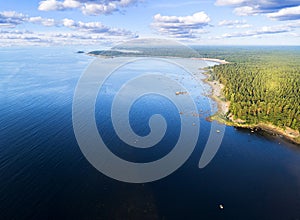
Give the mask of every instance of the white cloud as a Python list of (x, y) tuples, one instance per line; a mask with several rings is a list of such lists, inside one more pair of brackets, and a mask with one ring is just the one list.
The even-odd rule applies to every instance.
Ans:
[(5, 12), (0, 12), (0, 23), (2, 27), (13, 27), (17, 25), (22, 24), (27, 17), (24, 14), (15, 12), (16, 11), (3, 11)]
[(33, 32), (26, 30), (0, 30), (0, 34), (14, 34), (19, 35), (28, 34), (32, 34)]
[(242, 25), (237, 25), (231, 28), (239, 28), (237, 29), (248, 28), (253, 27), (253, 25), (249, 24), (240, 24)]
[(216, 5), (220, 6), (233, 5), (241, 4), (242, 3), (247, 1), (245, 0), (217, 0), (215, 4)]
[(13, 18), (18, 19), (16, 18), (22, 19), (26, 16), (24, 14), (13, 11), (4, 11), (0, 13), (1, 16), (8, 18)]
[(30, 31), (24, 30), (26, 31), (14, 30), (4, 30), (6, 31), (1, 30), (0, 33), (0, 44), (9, 46), (10, 45), (33, 45), (49, 43), (50, 41), (45, 37), (41, 37), (41, 34), (37, 34)]
[(44, 26), (52, 26), (56, 25), (56, 23), (54, 19), (43, 18), (39, 16), (37, 17), (30, 17), (21, 13), (18, 13), (14, 11), (3, 11), (5, 12), (0, 12), (0, 26), (5, 27), (14, 27), (21, 24), (25, 23), (29, 23), (40, 24)]
[(161, 14), (157, 14), (153, 17), (154, 21), (153, 21), (152, 25), (160, 34), (164, 34), (172, 37), (181, 38), (192, 38), (196, 37), (197, 34), (202, 33), (204, 32), (202, 31), (198, 31), (200, 30), (205, 26), (209, 25), (210, 20), (209, 16), (204, 12), (199, 12), (189, 16), (162, 16)]
[(231, 26), (235, 25), (246, 24), (246, 21), (244, 20), (223, 20), (219, 22), (218, 25), (221, 26)]
[(122, 8), (127, 7), (139, 1), (140, 0), (107, 0), (103, 1), (87, 0), (65, 0), (61, 1), (57, 0), (44, 0), (40, 2), (39, 1), (39, 5), (38, 9), (42, 11), (64, 10), (71, 9), (79, 9), (85, 14), (90, 15), (109, 14), (116, 11), (120, 10)]
[(66, 0), (63, 2), (63, 6), (66, 8), (71, 8), (69, 9), (76, 8), (80, 7), (80, 2), (79, 2), (75, 0)]
[(109, 36), (98, 33), (92, 33), (80, 32), (76, 30), (72, 31), (64, 32), (40, 32), (22, 31), (10, 30), (6, 31), (0, 30), (0, 46), (9, 46), (13, 45), (13, 46), (36, 45), (48, 45), (46, 46), (53, 45), (99, 45), (114, 44), (118, 43), (132, 39), (132, 38), (125, 36), (119, 36), (113, 35)]
[(133, 33), (127, 30), (122, 29), (118, 28), (114, 28), (103, 25), (101, 22), (75, 22), (74, 20), (68, 19), (67, 18), (62, 20), (63, 21), (56, 21), (53, 19), (39, 17), (30, 17), (26, 15), (12, 11), (7, 11), (5, 12), (0, 12), (0, 22), (3, 26), (4, 27), (10, 25), (14, 27), (14, 26), (25, 23), (30, 23), (39, 24), (45, 26), (58, 26), (56, 27), (62, 26), (74, 29), (76, 28), (79, 31), (81, 31), (93, 33), (101, 33), (107, 35), (123, 36), (127, 36), (136, 37), (136, 34)]
[(67, 27), (71, 28), (77, 26), (74, 24), (76, 24), (74, 20), (69, 19), (65, 18), (64, 20), (63, 18), (63, 24), (66, 28)]
[(56, 23), (54, 19), (51, 19), (43, 18), (39, 16), (37, 17), (30, 17), (28, 18), (28, 22), (32, 23), (41, 24), (44, 26), (54, 26)]
[(90, 3), (86, 3), (82, 8), (83, 15), (84, 14), (91, 15), (108, 14), (112, 13), (112, 12), (117, 10), (117, 5), (114, 3), (102, 4)]
[(236, 15), (241, 16), (248, 16), (262, 14), (266, 14), (270, 18), (280, 20), (296, 20), (300, 19), (300, 14), (299, 10), (300, 4), (299, 0), (216, 0), (215, 5), (220, 6), (229, 6), (234, 7), (233, 11)]
[(40, 2), (39, 5), (38, 9), (42, 11), (60, 10), (76, 8), (80, 7), (81, 4), (77, 1), (73, 0), (66, 0), (62, 2), (54, 0), (45, 0)]
[(73, 29), (75, 29), (81, 32), (97, 33), (100, 34), (107, 36), (124, 36), (132, 38), (136, 38), (137, 36), (136, 34), (124, 29), (116, 28), (109, 27), (104, 25), (100, 22), (84, 22), (78, 21), (80, 22), (75, 22), (74, 20), (68, 19), (63, 19), (62, 23), (63, 25), (64, 26)]
[(296, 7), (285, 8), (273, 13), (267, 14), (267, 17), (272, 18), (270, 19), (283, 20), (296, 20), (300, 19), (300, 5)]
[(128, 6), (137, 1), (135, 0), (136, 1), (128, 0), (120, 0), (120, 5), (126, 7), (124, 6)]
[(246, 20), (223, 20), (218, 23), (219, 26), (224, 26), (230, 28), (242, 29), (243, 28), (249, 28), (253, 26), (249, 24), (247, 24)]
[(248, 6), (244, 6), (242, 7), (238, 7), (234, 9), (234, 13), (239, 16), (245, 16), (254, 15), (258, 14), (258, 10), (253, 7)]
[(158, 14), (154, 16), (154, 20), (160, 22), (168, 22), (181, 24), (186, 25), (205, 24), (209, 22), (210, 20), (210, 19), (206, 14), (205, 12), (199, 12), (194, 14), (191, 16), (184, 16), (186, 17), (178, 16), (180, 17), (174, 16), (163, 16), (159, 14)]
[(250, 37), (254, 37), (262, 35), (268, 35), (284, 33), (288, 33), (300, 27), (300, 20), (299, 22), (295, 22), (284, 24), (286, 25), (267, 26), (262, 27), (254, 30), (250, 30), (242, 32), (228, 33), (224, 34), (220, 37), (217, 37), (217, 39), (227, 38), (231, 38)]
[[(10, 29), (4, 30), (0, 30), (0, 44), (5, 45), (26, 45), (49, 44), (74, 44), (78, 43), (87, 44), (99, 43), (116, 42), (136, 38), (139, 36), (135, 33), (124, 29), (110, 27), (105, 25), (100, 22), (89, 22), (75, 21), (71, 19), (56, 20), (39, 16), (33, 17), (12, 11), (7, 11), (3, 12), (0, 12), (0, 27), (10, 27)], [(39, 32), (35, 33), (27, 31), (21, 31), (13, 29), (18, 25), (26, 24), (28, 23), (46, 26), (54, 26), (54, 30), (58, 30), (64, 27), (69, 29), (69, 31), (62, 33), (58, 33), (50, 35), (49, 31), (45, 32)]]
[(45, 1), (41, 1), (39, 4), (39, 5), (38, 9), (42, 11), (58, 10), (64, 9), (63, 8), (63, 6), (61, 2), (57, 2), (56, 0), (47, 0)]

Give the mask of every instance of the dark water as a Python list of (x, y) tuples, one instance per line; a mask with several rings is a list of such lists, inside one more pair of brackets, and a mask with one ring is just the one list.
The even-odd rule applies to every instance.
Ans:
[[(73, 53), (77, 50), (45, 48), (19, 49), (0, 49), (0, 206), (0, 219), (300, 219), (300, 148), (275, 137), (228, 127), (219, 151), (211, 163), (202, 170), (197, 166), (209, 133), (210, 123), (205, 120), (205, 114), (201, 118), (201, 131), (198, 143), (192, 155), (184, 165), (171, 175), (159, 181), (143, 184), (131, 184), (118, 182), (103, 175), (90, 165), (81, 153), (74, 134), (72, 124), (72, 100), (76, 84), (80, 76), (93, 58)], [(168, 127), (167, 137), (159, 148), (154, 149), (144, 160), (151, 160), (156, 157), (160, 157), (170, 152), (168, 146), (175, 142), (179, 131), (174, 106), (158, 97), (153, 97), (152, 102), (140, 101), (132, 111), (134, 118), (132, 125), (135, 131), (141, 135), (147, 134), (146, 118), (153, 113), (159, 112), (165, 116), (173, 126)], [(107, 122), (107, 133), (100, 130), (113, 148), (119, 140), (110, 138), (115, 135)], [(203, 110), (207, 107), (206, 99), (201, 101)], [(126, 151), (124, 157), (133, 155), (132, 160), (137, 160), (135, 153), (126, 156)], [(150, 106), (152, 111), (142, 111)], [(219, 208), (220, 203), (224, 206), (223, 210)], [(99, 123), (102, 118), (97, 118)]]

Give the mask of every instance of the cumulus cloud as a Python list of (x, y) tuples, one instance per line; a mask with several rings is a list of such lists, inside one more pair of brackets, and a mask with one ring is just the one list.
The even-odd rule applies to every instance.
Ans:
[(158, 31), (161, 34), (167, 35), (171, 37), (180, 38), (195, 38), (199, 34), (206, 32), (202, 30), (204, 26), (206, 26), (209, 24), (210, 20), (209, 16), (204, 12), (199, 12), (189, 16), (164, 16), (160, 14), (156, 14), (153, 18), (153, 20), (152, 27)]
[(37, 17), (33, 17), (12, 11), (6, 11), (4, 12), (0, 12), (0, 23), (3, 26), (16, 27), (14, 26), (19, 25), (25, 23), (30, 23), (39, 24), (45, 26), (55, 26), (59, 27), (61, 26), (66, 27), (80, 31), (84, 32), (95, 33), (101, 33), (106, 35), (125, 36), (136, 37), (136, 34), (124, 29), (118, 28), (114, 28), (106, 26), (100, 22), (76, 22), (70, 19), (64, 19), (61, 21), (57, 21), (53, 19), (47, 18), (43, 18), (39, 16)]
[(231, 26), (235, 25), (246, 24), (246, 21), (244, 20), (223, 20), (219, 22), (218, 25), (221, 26)]
[(56, 25), (56, 23), (54, 19), (49, 19), (40, 17), (30, 17), (27, 15), (13, 11), (3, 11), (5, 12), (0, 12), (0, 26), (5, 27), (9, 27), (11, 28), (24, 23), (29, 23), (40, 24), (44, 26), (52, 26)]
[(245, 2), (247, 0), (217, 0), (215, 4), (216, 5), (220, 6), (233, 5), (237, 5)]
[(242, 32), (228, 33), (224, 34), (220, 37), (216, 37), (219, 39), (226, 38), (248, 37), (250, 37), (262, 35), (268, 35), (273, 34), (286, 33), (290, 32), (300, 27), (300, 22), (292, 22), (294, 23), (289, 23), (285, 25), (267, 26), (266, 26), (253, 30), (246, 31)]
[(279, 20), (300, 20), (300, 4), (299, 6), (287, 8), (282, 9), (277, 12), (267, 14), (268, 17), (272, 19)]
[(74, 20), (68, 19), (64, 19), (62, 22), (62, 24), (66, 27), (76, 29), (79, 31), (93, 33), (99, 33), (110, 36), (129, 36), (134, 38), (138, 36), (137, 35), (127, 30), (123, 29), (109, 27), (104, 25), (100, 22), (84, 22), (78, 21), (80, 22), (75, 22)]
[(239, 28), (237, 29), (245, 28), (249, 28), (253, 26), (249, 24), (247, 24), (246, 20), (223, 20), (218, 23), (219, 26), (224, 26), (230, 28)]
[(0, 34), (14, 34), (19, 35), (28, 34), (32, 34), (33, 32), (26, 30), (0, 30)]
[(300, 20), (298, 21), (294, 21), (287, 24), (285, 25), (291, 28), (300, 28)]
[(239, 29), (246, 28), (250, 28), (254, 26), (250, 24), (242, 24), (240, 25), (232, 26), (229, 28), (235, 28)]
[(64, 10), (73, 9), (80, 9), (84, 15), (85, 14), (90, 15), (109, 14), (122, 8), (127, 7), (137, 2), (139, 0), (101, 0), (97, 1), (93, 0), (65, 0), (61, 1), (57, 0), (44, 0), (39, 2), (39, 6), (38, 9), (42, 11)]
[(242, 6), (244, 7), (239, 7), (235, 8), (233, 12), (237, 15), (239, 16), (243, 16), (256, 15), (259, 13), (259, 10), (257, 6), (249, 7), (251, 6)]
[(65, 20), (64, 18), (62, 22), (65, 27), (72, 28), (76, 27), (76, 24), (74, 20), (65, 18)]
[(245, 16), (261, 14), (267, 14), (269, 18), (274, 18), (280, 20), (290, 20), (299, 19), (299, 10), (300, 2), (297, 0), (218, 0), (214, 3), (219, 6), (230, 6), (234, 7), (234, 13), (240, 16)]
[(101, 4), (91, 3), (86, 3), (82, 8), (83, 15), (84, 14), (91, 15), (108, 14), (112, 13), (112, 12), (117, 10), (117, 5), (114, 3)]
[(54, 0), (45, 0), (40, 2), (39, 5), (38, 9), (42, 11), (59, 10), (69, 9), (76, 8), (80, 7), (80, 2), (73, 0), (66, 0), (62, 2)]
[(51, 19), (43, 18), (39, 16), (37, 17), (30, 17), (28, 18), (28, 22), (39, 24), (42, 24), (44, 26), (52, 26), (56, 25), (56, 23), (54, 19)]
[(233, 33), (227, 33), (221, 36), (224, 38), (242, 37), (248, 37), (262, 35), (271, 34), (275, 34), (288, 32), (291, 30), (288, 28), (277, 28), (267, 27), (263, 27), (263, 28), (256, 30), (243, 32)]
[(26, 30), (22, 31), (18, 30), (0, 30), (0, 44), (3, 45), (7, 46), (12, 45), (38, 45), (48, 43), (50, 42), (48, 38), (46, 37), (41, 36), (41, 34), (34, 33), (30, 31)]
[(3, 11), (5, 12), (0, 12), (0, 25), (4, 27), (13, 27), (22, 23), (23, 23), (26, 18), (26, 16), (24, 14), (15, 12), (16, 11)]
[(119, 43), (133, 38), (125, 36), (120, 36), (112, 35), (110, 36), (97, 33), (89, 33), (74, 31), (70, 32), (32, 32), (27, 30), (23, 31), (12, 30), (8, 29), (9, 30), (0, 30), (0, 45), (3, 46), (18, 45), (22, 46), (27, 45), (83, 45), (97, 45), (101, 44), (102, 45)]
[[(74, 44), (78, 43), (83, 44), (90, 44), (104, 41), (100, 43), (114, 42), (118, 42), (121, 40), (126, 40), (139, 37), (136, 33), (120, 28), (115, 28), (107, 26), (99, 22), (89, 22), (75, 21), (71, 19), (56, 20), (49, 18), (44, 18), (39, 16), (33, 17), (13, 11), (0, 12), (0, 27), (10, 27), (5, 29), (0, 29), (0, 44), (5, 45), (15, 44), (18, 45), (26, 45), (31, 43), (36, 44)], [(29, 23), (46, 26), (54, 26), (55, 28), (50, 30), (61, 30), (66, 31), (65, 27), (69, 29), (66, 33), (59, 33), (50, 35), (49, 32), (40, 32), (36, 33), (28, 31), (15, 30), (16, 26)]]

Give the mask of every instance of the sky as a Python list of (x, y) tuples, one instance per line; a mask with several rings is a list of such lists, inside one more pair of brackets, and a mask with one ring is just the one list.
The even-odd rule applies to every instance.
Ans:
[(63, 45), (94, 45), (111, 46), (134, 39), (143, 38), (153, 38), (170, 39), (192, 45), (300, 45), (300, 0), (168, 0), (36, 0), (0, 0), (0, 47), (17, 46), (40, 45), (44, 46)]

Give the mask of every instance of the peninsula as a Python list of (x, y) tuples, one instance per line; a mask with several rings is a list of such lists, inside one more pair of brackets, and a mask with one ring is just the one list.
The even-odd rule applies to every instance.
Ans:
[(205, 73), (209, 76), (204, 81), (210, 84), (213, 90), (211, 97), (218, 103), (218, 113), (210, 117), (210, 120), (216, 120), (227, 125), (232, 126), (251, 129), (253, 133), (258, 130), (263, 130), (274, 135), (278, 135), (300, 145), (300, 65), (298, 62), (300, 58), (300, 53), (298, 50), (292, 51), (284, 51), (280, 50), (274, 51), (268, 50), (265, 52), (256, 53), (254, 57), (252, 53), (240, 52), (240, 56), (236, 56), (230, 60), (230, 64), (222, 65), (217, 65), (208, 69)]
[(205, 80), (212, 88), (211, 98), (218, 103), (218, 113), (210, 117), (210, 120), (216, 120), (229, 126), (232, 126), (251, 129), (252, 133), (258, 130), (263, 130), (274, 135), (279, 135), (297, 144), (300, 144), (300, 67), (299, 61), (300, 59), (300, 50), (282, 50), (279, 48), (263, 48), (250, 48), (246, 49), (232, 48), (213, 49), (209, 48), (198, 48), (197, 52), (202, 55), (195, 58), (194, 54), (188, 54), (178, 50), (174, 53), (167, 49), (154, 49), (141, 50), (141, 48), (127, 49), (126, 48), (103, 51), (93, 51), (88, 53), (88, 55), (109, 58), (120, 56), (145, 57), (153, 56), (160, 57), (175, 57), (196, 59), (220, 64), (204, 69), (207, 76)]

